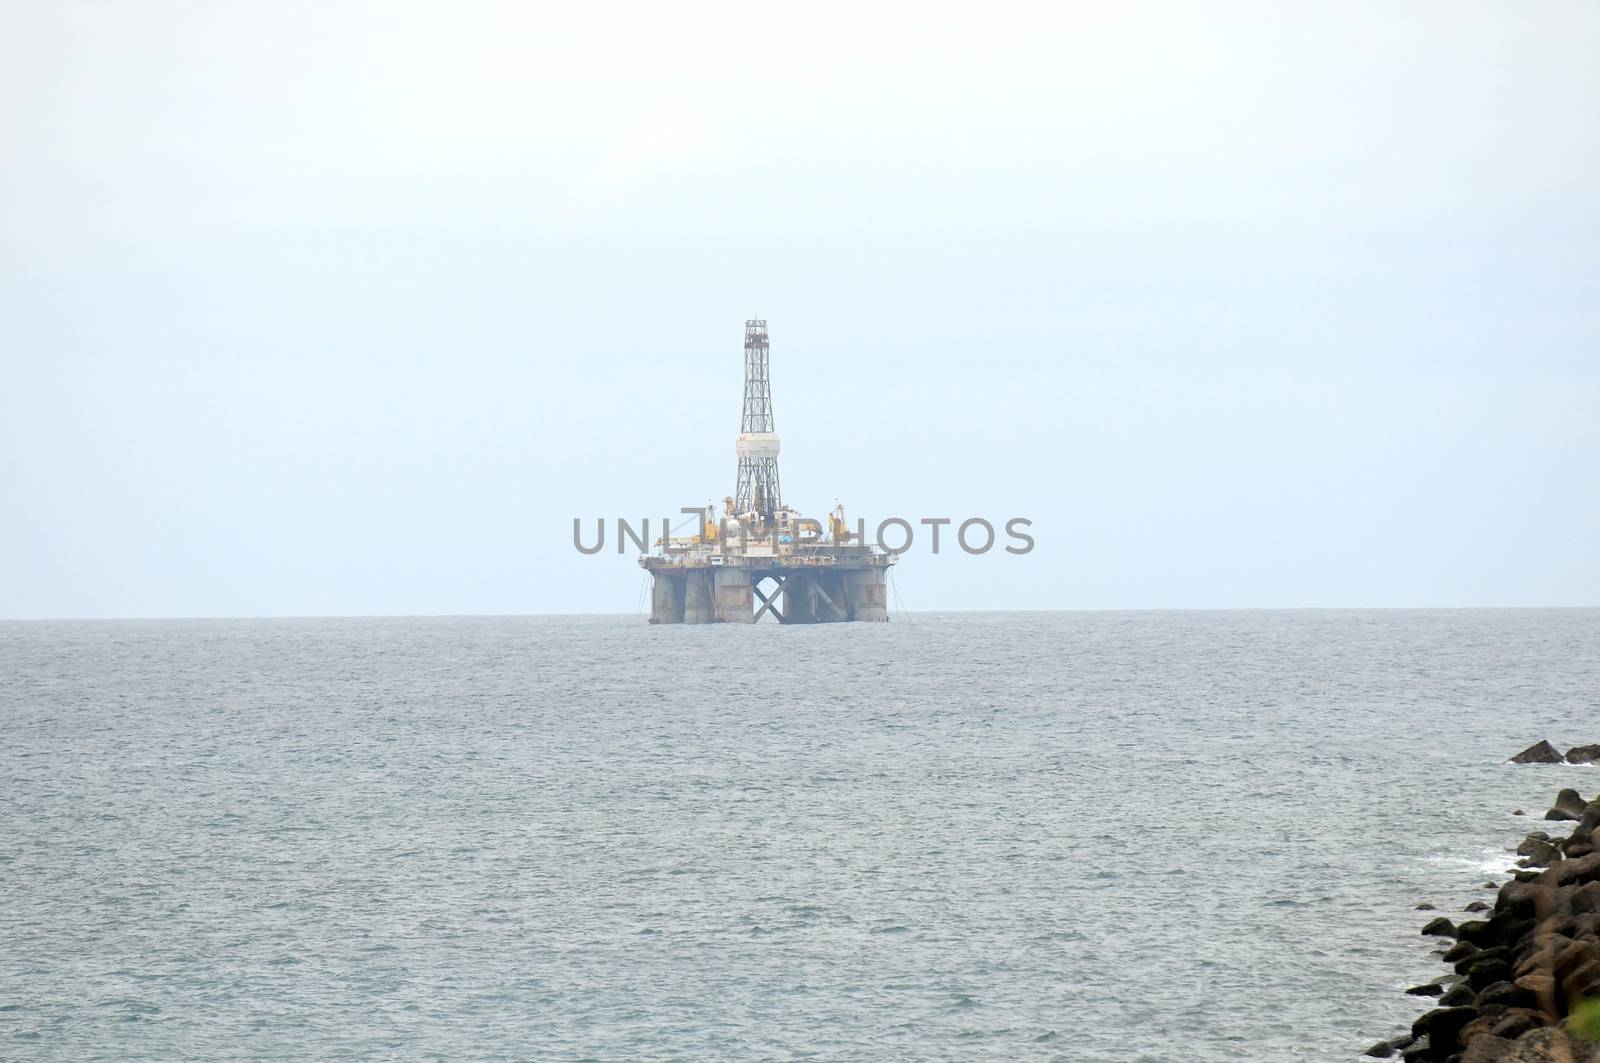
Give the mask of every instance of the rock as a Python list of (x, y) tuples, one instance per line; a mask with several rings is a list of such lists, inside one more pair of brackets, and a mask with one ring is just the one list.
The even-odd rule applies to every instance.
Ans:
[(1468, 983), (1472, 988), (1480, 993), (1488, 987), (1502, 981), (1509, 982), (1514, 973), (1506, 960), (1497, 957), (1475, 963), (1468, 976)]
[(1536, 919), (1517, 920), (1508, 918), (1509, 922), (1504, 932), (1506, 941), (1512, 943), (1513, 947), (1527, 937), (1531, 936), (1537, 925)]
[(1564, 758), (1560, 752), (1546, 740), (1542, 740), (1518, 754), (1510, 758), (1509, 762), (1521, 764), (1542, 763), (1562, 763)]
[(1600, 961), (1592, 959), (1561, 977), (1561, 985), (1564, 996), (1569, 1003), (1583, 1000), (1600, 995)]
[(1548, 1027), (1543, 1027), (1526, 1032), (1516, 1040), (1512, 1052), (1502, 1057), (1495, 1063), (1591, 1063), (1594, 1057), (1593, 1047), (1571, 1039), (1561, 1030)]
[[(1489, 1024), (1496, 1022), (1510, 1009), (1507, 1004), (1495, 1002), (1487, 1004), (1475, 1004), (1480, 1013), (1480, 1021)], [(1474, 1034), (1481, 1031), (1475, 1029), (1473, 1034), (1464, 1033), (1460, 1036), (1463, 1044)]]
[(1600, 882), (1592, 881), (1574, 889), (1567, 901), (1575, 914), (1600, 912)]
[(1565, 820), (1577, 821), (1582, 818), (1588, 803), (1573, 788), (1565, 788), (1560, 791), (1552, 808), (1545, 813), (1545, 819), (1554, 821)]
[(1474, 965), (1487, 959), (1495, 959), (1510, 962), (1510, 949), (1503, 945), (1497, 945), (1493, 948), (1479, 949), (1476, 954), (1456, 964), (1456, 974), (1463, 975), (1471, 970)]
[(1464, 907), (1463, 911), (1471, 913), (1475, 913), (1489, 910), (1490, 906), (1486, 902), (1480, 901), (1472, 901)]
[(1555, 982), (1553, 976), (1543, 973), (1533, 973), (1517, 978), (1514, 983), (1514, 988), (1519, 991), (1517, 999), (1527, 1008), (1543, 1011), (1547, 1004), (1554, 1004)]
[(1471, 986), (1464, 981), (1453, 986), (1439, 998), (1438, 1002), (1441, 1007), (1456, 1007), (1474, 1003), (1476, 996)]
[(1590, 744), (1569, 749), (1565, 758), (1568, 763), (1577, 764), (1584, 764), (1600, 762), (1600, 744)]
[(1498, 889), (1500, 884), (1490, 880), (1483, 883), (1481, 888), (1489, 890), (1494, 890)]
[(1461, 975), (1467, 975), (1478, 963), (1491, 960), (1506, 961), (1510, 956), (1510, 949), (1505, 946), (1495, 946), (1490, 948), (1483, 949), (1457, 962), (1455, 968), (1456, 972)]
[(1499, 1022), (1507, 1009), (1503, 1005), (1494, 1004), (1479, 1007), (1480, 1017), (1463, 1027), (1458, 1036), (1462, 1044), (1469, 1044), (1475, 1039), (1488, 1036), (1495, 1024)]
[(1457, 1036), (1461, 1029), (1479, 1016), (1477, 1010), (1469, 1006), (1437, 1008), (1421, 1016), (1413, 1025), (1412, 1030), (1420, 1039), (1425, 1034), (1434, 1053), (1445, 1055), (1453, 1053), (1459, 1046)]
[(1551, 958), (1550, 972), (1558, 978), (1563, 978), (1569, 973), (1577, 969), (1600, 961), (1600, 941), (1568, 939), (1564, 941)]
[(1480, 1010), (1495, 1005), (1510, 1007), (1514, 1002), (1517, 992), (1511, 981), (1501, 980), (1486, 986), (1478, 995), (1476, 1003)]
[(1505, 1063), (1511, 1057), (1507, 1054), (1515, 1050), (1514, 1042), (1489, 1034), (1470, 1039), (1467, 1049), (1459, 1058), (1461, 1063)]
[(1420, 934), (1427, 936), (1456, 937), (1458, 932), (1457, 927), (1448, 918), (1440, 916), (1430, 921), (1421, 929)]
[(1435, 997), (1445, 994), (1445, 987), (1437, 982), (1433, 982), (1411, 987), (1405, 991), (1406, 995)]
[(1548, 943), (1530, 943), (1525, 949), (1514, 969), (1515, 981), (1526, 975), (1543, 973), (1554, 950)]
[(1425, 902), (1415, 906), (1414, 910), (1423, 911), (1430, 911), (1437, 910), (1435, 905)]
[(1539, 875), (1539, 882), (1557, 886), (1586, 883), (1600, 878), (1600, 853), (1593, 853), (1579, 858), (1560, 861)]
[(1519, 864), (1527, 868), (1545, 867), (1562, 858), (1563, 854), (1555, 845), (1546, 840), (1539, 840), (1531, 836), (1519, 845), (1517, 851), (1525, 857)]
[(1477, 946), (1468, 941), (1459, 941), (1442, 955), (1443, 962), (1454, 964), (1476, 954), (1482, 950)]
[(1515, 809), (1512, 814), (1514, 816), (1525, 816), (1526, 814), (1524, 810), (1520, 809)]
[(1514, 1041), (1529, 1031), (1546, 1025), (1542, 1016), (1539, 1012), (1525, 1008), (1513, 1008), (1497, 1019), (1490, 1031), (1494, 1036)]
[(1390, 1058), (1394, 1055), (1395, 1047), (1390, 1041), (1381, 1041), (1368, 1048), (1362, 1055), (1375, 1058)]
[[(1460, 924), (1457, 936), (1459, 940), (1467, 940), (1485, 949), (1506, 944), (1514, 941), (1533, 926), (1533, 919), (1522, 916), (1519, 912), (1498, 909), (1489, 920), (1469, 920)], [(1556, 867), (1563, 867), (1571, 861), (1563, 861)]]
[(1402, 1063), (1424, 1063), (1432, 1057), (1432, 1049), (1427, 1037), (1423, 1036), (1412, 1041), (1402, 1052)]

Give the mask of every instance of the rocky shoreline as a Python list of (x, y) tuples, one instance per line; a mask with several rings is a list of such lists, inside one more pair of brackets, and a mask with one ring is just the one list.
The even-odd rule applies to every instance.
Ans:
[[(1365, 1056), (1431, 1063), (1600, 1063), (1600, 795), (1588, 800), (1571, 788), (1561, 790), (1544, 820), (1573, 825), (1568, 835), (1532, 830), (1518, 847), (1520, 869), (1505, 884), (1485, 883), (1498, 890), (1494, 903), (1474, 902), (1466, 908), (1473, 917), (1457, 924), (1442, 916), (1432, 918), (1420, 932), (1455, 942), (1439, 955), (1453, 971), (1406, 992), (1436, 999), (1436, 1006), (1417, 1019), (1409, 1033), (1371, 1046)], [(1519, 763), (1567, 759), (1543, 742), (1518, 756), (1535, 755)], [(1579, 747), (1580, 758), (1598, 747)]]

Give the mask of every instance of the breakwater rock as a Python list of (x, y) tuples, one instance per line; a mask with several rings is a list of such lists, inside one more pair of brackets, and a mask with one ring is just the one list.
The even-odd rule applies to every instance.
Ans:
[(1551, 819), (1574, 823), (1569, 835), (1532, 831), (1517, 849), (1522, 858), (1512, 881), (1500, 886), (1493, 906), (1454, 926), (1441, 917), (1429, 921), (1420, 933), (1451, 938), (1456, 942), (1442, 956), (1453, 972), (1412, 991), (1419, 995), (1436, 996), (1435, 1006), (1417, 1019), (1409, 1033), (1371, 1046), (1366, 1056), (1426, 1063), (1600, 1063), (1600, 797), (1586, 801), (1574, 790), (1562, 790), (1554, 804)]
[(1509, 762), (1521, 764), (1554, 764), (1559, 763), (1582, 764), (1600, 763), (1600, 744), (1592, 744), (1573, 747), (1564, 755), (1547, 740), (1542, 740), (1509, 758)]

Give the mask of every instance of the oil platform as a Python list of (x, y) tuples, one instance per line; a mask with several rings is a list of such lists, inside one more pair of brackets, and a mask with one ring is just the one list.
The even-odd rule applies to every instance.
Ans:
[(897, 557), (864, 542), (864, 529), (848, 530), (842, 505), (829, 514), (827, 529), (782, 502), (778, 470), (779, 438), (774, 428), (766, 320), (745, 321), (743, 418), (737, 440), (738, 472), (735, 493), (725, 499), (720, 520), (713, 505), (703, 510), (698, 534), (681, 538), (665, 535), (655, 543), (656, 551), (641, 556), (640, 565), (652, 575), (651, 624), (753, 623), (770, 614), (782, 624), (887, 620), (887, 573)]

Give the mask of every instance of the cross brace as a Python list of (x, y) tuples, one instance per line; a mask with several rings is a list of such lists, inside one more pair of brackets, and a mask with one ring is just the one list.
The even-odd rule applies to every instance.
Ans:
[[(775, 604), (775, 600), (782, 594), (787, 577), (774, 575), (762, 577), (752, 588), (754, 594), (762, 603), (755, 615), (755, 621), (759, 621), (766, 612), (771, 611), (780, 623), (784, 623), (784, 617)], [(762, 592), (761, 585), (769, 578), (778, 584), (770, 596)]]

